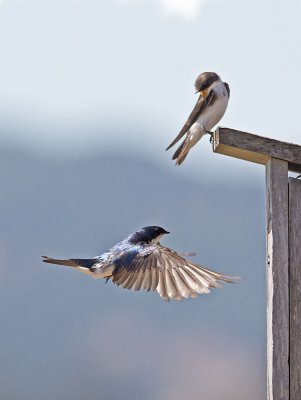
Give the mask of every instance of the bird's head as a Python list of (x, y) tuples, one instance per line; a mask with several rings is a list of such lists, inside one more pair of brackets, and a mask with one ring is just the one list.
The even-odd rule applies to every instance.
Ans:
[(130, 236), (129, 240), (133, 243), (145, 242), (150, 243), (158, 243), (163, 235), (170, 233), (163, 228), (158, 226), (148, 226), (142, 228)]
[(195, 82), (195, 87), (196, 93), (200, 93), (201, 96), (205, 98), (208, 96), (209, 92), (213, 85), (213, 84), (221, 81), (220, 77), (214, 72), (204, 72), (198, 76)]

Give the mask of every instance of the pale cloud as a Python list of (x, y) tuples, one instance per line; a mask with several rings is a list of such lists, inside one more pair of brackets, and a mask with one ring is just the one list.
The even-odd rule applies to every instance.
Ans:
[(171, 16), (176, 15), (181, 16), (186, 18), (190, 18), (194, 19), (197, 15), (200, 7), (204, 1), (205, 0), (154, 0), (162, 6), (164, 11), (166, 14)]
[[(197, 17), (200, 7), (204, 4), (206, 0), (113, 0), (119, 3), (140, 3), (144, 2), (145, 3), (149, 2), (155, 3), (161, 8), (164, 14), (168, 17), (178, 16), (187, 19), (194, 19)], [(81, 0), (66, 0), (72, 2), (81, 2)], [(0, 0), (0, 5), (6, 1), (4, 0)], [(29, 0), (24, 0), (22, 1), (26, 2)]]
[(150, 2), (155, 3), (162, 8), (165, 15), (169, 17), (176, 16), (182, 17), (188, 19), (194, 19), (196, 18), (201, 7), (205, 2), (207, 0), (117, 0), (118, 2), (123, 3), (127, 3)]

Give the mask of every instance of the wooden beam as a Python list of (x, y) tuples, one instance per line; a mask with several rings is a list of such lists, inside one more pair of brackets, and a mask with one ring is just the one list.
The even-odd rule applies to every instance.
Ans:
[(290, 400), (301, 400), (301, 348), (300, 344), (301, 328), (301, 181), (290, 177), (289, 182), (289, 255), (290, 301)]
[(288, 268), (289, 257), (288, 250), (288, 162), (272, 158), (267, 162), (266, 173), (267, 228), (267, 396), (268, 400), (289, 400), (289, 291)]
[(283, 160), (288, 162), (288, 170), (301, 173), (301, 146), (272, 139), (232, 129), (219, 127), (214, 133), (213, 140), (213, 151), (222, 154), (249, 161), (260, 164), (267, 165), (268, 162), (272, 157)]

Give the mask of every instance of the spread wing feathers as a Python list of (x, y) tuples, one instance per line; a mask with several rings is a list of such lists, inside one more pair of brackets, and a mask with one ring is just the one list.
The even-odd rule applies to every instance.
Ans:
[(168, 301), (171, 299), (182, 300), (183, 298), (194, 297), (201, 293), (209, 293), (211, 288), (221, 287), (220, 282), (224, 281), (232, 284), (236, 278), (215, 272), (202, 267), (187, 260), (173, 250), (159, 245), (151, 245), (149, 250), (143, 254), (137, 255), (130, 265), (124, 266), (119, 266), (112, 272), (112, 282), (124, 288), (135, 290), (157, 291), (162, 298)]
[(200, 95), (198, 100), (195, 106), (192, 111), (183, 127), (177, 136), (173, 141), (166, 149), (167, 150), (168, 150), (183, 137), (184, 134), (189, 130), (192, 125), (197, 119), (201, 113), (205, 108), (213, 103), (214, 94), (214, 90), (211, 90), (206, 98), (201, 95)]

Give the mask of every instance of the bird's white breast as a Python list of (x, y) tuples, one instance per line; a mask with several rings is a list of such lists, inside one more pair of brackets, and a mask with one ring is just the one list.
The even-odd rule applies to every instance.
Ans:
[(219, 80), (214, 86), (211, 90), (215, 93), (216, 99), (213, 104), (209, 106), (201, 113), (196, 122), (198, 124), (204, 129), (210, 131), (220, 120), (223, 116), (226, 110), (228, 103), (229, 97), (225, 86), (223, 82)]
[(152, 245), (153, 244), (156, 244), (160, 242), (162, 237), (163, 237), (164, 234), (161, 234), (159, 235), (155, 238), (151, 240)]

